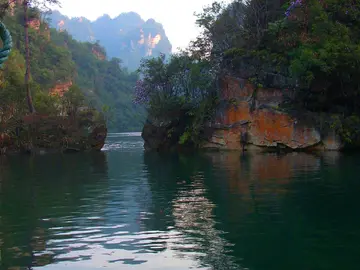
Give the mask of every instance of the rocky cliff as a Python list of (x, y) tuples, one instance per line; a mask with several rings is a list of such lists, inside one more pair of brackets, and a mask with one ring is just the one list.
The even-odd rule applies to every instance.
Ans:
[[(199, 148), (208, 149), (240, 150), (244, 148), (248, 150), (255, 150), (284, 149), (292, 151), (307, 150), (311, 151), (332, 150), (341, 150), (344, 146), (339, 136), (328, 125), (332, 115), (320, 115), (306, 111), (302, 111), (286, 108), (287, 101), (294, 99), (296, 94), (291, 90), (271, 88), (257, 88), (247, 80), (229, 76), (225, 76), (222, 81), (221, 90), (221, 101), (216, 109), (216, 115), (211, 123), (206, 123), (203, 142)], [(185, 130), (185, 113), (180, 113), (175, 117), (165, 116), (161, 119), (154, 119), (150, 117), (144, 127), (142, 136), (145, 142), (145, 149), (160, 151), (179, 147), (179, 139)]]
[(69, 91), (70, 87), (74, 84), (73, 83), (70, 79), (70, 81), (64, 82), (59, 82), (49, 91), (50, 95), (57, 95), (61, 97), (63, 97), (65, 93)]
[(259, 149), (270, 148), (285, 148), (291, 150), (339, 150), (344, 147), (336, 133), (328, 129), (323, 124), (330, 116), (321, 116), (305, 111), (299, 111), (287, 109), (284, 106), (285, 102), (295, 98), (294, 92), (287, 89), (275, 89), (257, 88), (246, 80), (233, 77), (225, 77), (222, 82), (222, 95), (223, 105), (218, 107), (215, 121), (207, 128), (211, 130), (210, 135), (201, 147), (206, 148), (226, 149), (231, 150), (242, 149), (242, 147)]
[(154, 117), (149, 115), (145, 124), (143, 128), (142, 135), (143, 140), (144, 138), (144, 147), (146, 151), (157, 151), (159, 152), (171, 150), (179, 150), (179, 141), (180, 137), (184, 132), (186, 127), (187, 115), (186, 111), (182, 110), (175, 110), (165, 115)]
[(70, 117), (52, 116), (34, 114), (25, 116), (18, 120), (6, 123), (0, 125), (0, 155), (18, 153), (30, 153), (63, 152), (72, 152), (89, 151), (93, 150), (100, 151), (104, 145), (107, 134), (107, 129), (104, 124), (96, 120), (91, 112), (84, 112), (82, 116), (75, 119)]

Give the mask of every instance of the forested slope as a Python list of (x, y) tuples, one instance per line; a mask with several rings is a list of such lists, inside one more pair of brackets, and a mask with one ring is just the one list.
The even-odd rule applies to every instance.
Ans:
[[(104, 110), (109, 119), (108, 125), (111, 131), (126, 131), (139, 130), (143, 121), (144, 112), (142, 108), (133, 104), (132, 99), (132, 91), (138, 76), (134, 73), (129, 73), (119, 65), (120, 60), (115, 58), (109, 60), (105, 59), (105, 50), (99, 44), (83, 43), (74, 40), (68, 33), (49, 28), (48, 24), (40, 19), (39, 11), (34, 9), (30, 13), (30, 30), (31, 74), (31, 88), (33, 93), (35, 105), (38, 113), (49, 114), (55, 105), (51, 93), (55, 91), (67, 91), (70, 87), (75, 85), (79, 87), (87, 98), (88, 103), (100, 110)], [(21, 113), (26, 111), (24, 84), (25, 63), (24, 58), (25, 49), (23, 19), (23, 14), (21, 8), (15, 8), (14, 13), (6, 15), (3, 20), (11, 33), (14, 43), (14, 48), (9, 59), (1, 72), (0, 96), (3, 107), (11, 107), (14, 113)]]

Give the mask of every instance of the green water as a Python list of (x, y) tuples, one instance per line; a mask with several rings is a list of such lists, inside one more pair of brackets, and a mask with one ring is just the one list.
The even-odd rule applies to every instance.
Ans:
[(112, 134), (103, 152), (90, 154), (28, 156), (0, 158), (0, 269), (42, 269), (46, 270), (69, 269), (221, 269), (280, 270), (333, 270), (360, 269), (360, 156), (352, 154), (342, 155), (334, 153), (318, 156), (302, 154), (277, 155), (271, 154), (244, 155), (234, 152), (173, 155), (144, 154), (141, 137)]

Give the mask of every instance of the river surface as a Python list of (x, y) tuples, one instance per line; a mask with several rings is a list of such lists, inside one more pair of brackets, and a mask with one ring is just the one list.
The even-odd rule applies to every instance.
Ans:
[(142, 140), (139, 134), (110, 134), (104, 150), (98, 153), (9, 157), (0, 159), (0, 269), (16, 270), (23, 269), (59, 270), (66, 269), (94, 270), (99, 269), (168, 269), (210, 269), (289, 270), (335, 270), (360, 269), (360, 155), (329, 153), (319, 156), (298, 153), (284, 155), (229, 152), (212, 152), (192, 154), (166, 154), (144, 153)]

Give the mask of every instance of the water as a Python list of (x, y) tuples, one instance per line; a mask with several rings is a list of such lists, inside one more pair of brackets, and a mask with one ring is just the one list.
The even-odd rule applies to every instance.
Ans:
[(207, 269), (296, 270), (335, 270), (358, 269), (360, 262), (360, 194), (360, 180), (359, 176), (360, 156), (331, 153), (324, 155), (289, 154), (281, 156), (270, 154), (240, 154), (236, 152), (217, 152), (186, 155), (144, 154), (139, 134), (111, 134), (103, 152), (90, 154), (46, 155), (33, 157), (19, 156), (0, 159), (0, 269), (40, 269), (44, 270), (83, 269), (89, 270), (98, 269)]

